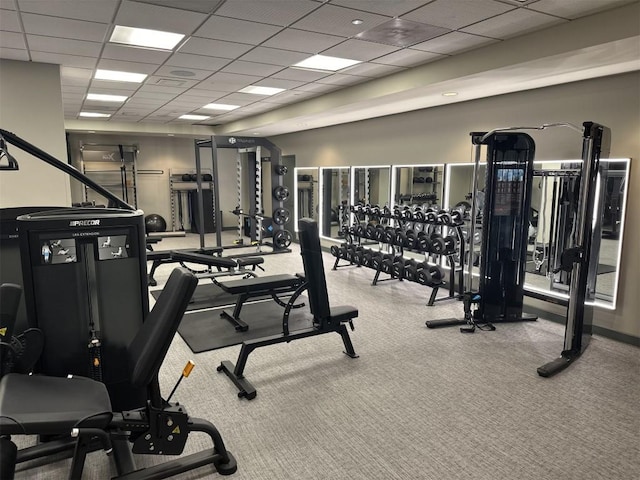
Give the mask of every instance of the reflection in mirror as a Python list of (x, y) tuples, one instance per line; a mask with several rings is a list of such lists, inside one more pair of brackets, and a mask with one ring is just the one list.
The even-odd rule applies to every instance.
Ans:
[(294, 209), (295, 231), (298, 232), (298, 220), (301, 218), (309, 218), (318, 221), (319, 217), (319, 184), (319, 172), (318, 168), (298, 167), (294, 169), (294, 189), (296, 193), (294, 200)]
[[(530, 236), (525, 288), (534, 292), (566, 298), (569, 290), (570, 278), (566, 272), (559, 271), (562, 253), (565, 249), (575, 246), (574, 231), (581, 160), (574, 161), (536, 162), (532, 195), (532, 206), (530, 214)], [(616, 305), (616, 298), (619, 275), (621, 248), (626, 201), (626, 190), (629, 172), (629, 159), (601, 159), (599, 172), (597, 201), (594, 211), (594, 233), (592, 241), (592, 249), (595, 253), (589, 266), (588, 295), (592, 303), (605, 308), (614, 309)]]
[(362, 167), (352, 167), (352, 204), (356, 206), (359, 202), (364, 205), (377, 205), (380, 207), (389, 206), (390, 186), (390, 166), (364, 166)]
[(394, 165), (392, 175), (392, 186), (393, 206), (419, 204), (425, 206), (429, 206), (433, 205), (440, 206), (443, 200), (444, 168), (444, 164), (436, 164), (434, 165)]
[(348, 222), (348, 210), (343, 207), (348, 206), (350, 199), (350, 167), (321, 167), (319, 171), (319, 225), (321, 237), (328, 239), (339, 241), (343, 241), (344, 237), (340, 229), (341, 222)]

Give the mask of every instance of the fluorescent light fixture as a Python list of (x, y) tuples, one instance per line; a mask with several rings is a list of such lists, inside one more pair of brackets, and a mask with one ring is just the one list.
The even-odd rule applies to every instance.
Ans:
[(109, 70), (97, 69), (94, 78), (98, 80), (102, 80), (117, 81), (125, 82), (140, 83), (146, 79), (147, 75), (145, 74), (126, 72)]
[(184, 115), (182, 115), (178, 118), (186, 120), (205, 120), (211, 117), (208, 116), (200, 115), (186, 114)]
[(449, 92), (445, 92), (441, 94), (444, 96), (457, 96), (458, 94), (458, 92), (454, 92), (453, 91)]
[(356, 60), (320, 55), (315, 55), (293, 65), (292, 67), (312, 69), (318, 70), (335, 71), (343, 69), (363, 62)]
[(165, 50), (171, 50), (186, 36), (182, 34), (139, 28), (135, 28), (116, 25), (109, 41), (113, 43), (125, 44), (133, 46), (155, 48)]
[(239, 106), (235, 105), (225, 104), (211, 103), (202, 107), (202, 108), (214, 110), (219, 110), (228, 111), (233, 110), (239, 108)]
[(79, 115), (80, 117), (99, 118), (107, 118), (111, 116), (111, 114), (95, 112), (80, 112)]
[(88, 93), (86, 99), (89, 100), (99, 101), (106, 102), (119, 102), (117, 103), (124, 102), (128, 98), (127, 96), (115, 95), (102, 94)]
[(273, 95), (281, 92), (286, 89), (272, 87), (258, 86), (248, 86), (238, 91), (240, 93), (244, 93), (260, 95)]
[(354, 19), (350, 22), (354, 25), (360, 25), (364, 23), (363, 20), (359, 19)]

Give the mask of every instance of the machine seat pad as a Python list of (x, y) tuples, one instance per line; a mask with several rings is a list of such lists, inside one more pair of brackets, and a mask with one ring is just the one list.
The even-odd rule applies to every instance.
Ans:
[(292, 291), (301, 284), (302, 280), (295, 275), (285, 274), (275, 275), (223, 282), (219, 282), (219, 286), (225, 291), (230, 294), (238, 295), (243, 294), (254, 294), (267, 293), (275, 289), (287, 288), (288, 286)]
[(340, 306), (330, 307), (330, 321), (334, 322), (338, 322), (342, 323), (347, 322), (354, 318), (358, 317), (358, 309), (354, 307), (347, 305), (342, 305)]
[(12, 373), (4, 376), (0, 382), (0, 434), (69, 434), (74, 427), (106, 429), (112, 418), (112, 408), (105, 384), (83, 377), (55, 377)]
[(264, 263), (264, 258), (262, 257), (242, 257), (240, 258), (236, 258), (234, 259), (239, 267), (252, 266), (258, 265)]

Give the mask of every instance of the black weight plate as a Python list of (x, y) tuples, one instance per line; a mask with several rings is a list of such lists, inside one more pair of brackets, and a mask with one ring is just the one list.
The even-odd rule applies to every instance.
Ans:
[(290, 193), (288, 188), (284, 186), (277, 186), (273, 191), (273, 195), (276, 200), (281, 201), (286, 201), (288, 198)]
[(284, 224), (289, 222), (290, 218), (290, 213), (288, 209), (282, 208), (277, 208), (273, 213), (273, 220), (275, 224), (280, 225), (284, 225)]
[(276, 249), (287, 249), (290, 245), (292, 240), (292, 236), (290, 232), (286, 230), (279, 230), (274, 233), (273, 239), (273, 244)]

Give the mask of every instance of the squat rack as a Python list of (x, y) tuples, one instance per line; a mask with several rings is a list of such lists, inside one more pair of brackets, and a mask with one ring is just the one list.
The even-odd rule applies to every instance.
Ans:
[[(203, 139), (195, 140), (195, 150), (198, 204), (203, 205), (202, 186), (202, 170), (200, 152), (200, 148), (210, 148), (212, 153), (212, 164), (214, 188), (214, 213), (216, 236), (216, 247), (233, 248), (244, 247), (242, 243), (234, 245), (223, 246), (221, 237), (222, 227), (219, 187), (219, 160), (217, 152), (219, 148), (237, 149), (236, 163), (237, 211), (233, 212), (238, 215), (238, 238), (242, 237), (243, 217), (248, 216), (256, 220), (251, 223), (251, 230), (250, 234), (252, 243), (257, 244), (258, 251), (262, 245), (273, 246), (273, 252), (260, 252), (260, 255), (290, 252), (289, 248), (285, 248), (262, 241), (263, 200), (262, 183), (262, 148), (266, 149), (270, 153), (271, 169), (271, 182), (272, 188), (285, 188), (282, 175), (276, 174), (276, 167), (283, 165), (282, 160), (281, 149), (266, 138), (257, 137), (217, 136), (213, 135), (207, 140)], [(252, 176), (255, 181), (255, 189), (254, 194), (250, 196), (250, 204), (249, 213), (244, 215), (239, 211), (242, 200), (242, 153), (251, 153), (250, 164), (254, 165)], [(284, 200), (274, 197), (272, 199), (274, 211), (284, 208)], [(278, 231), (289, 233), (283, 225), (277, 225), (273, 223), (274, 239)], [(203, 226), (204, 218), (203, 209), (199, 208), (199, 222)], [(204, 232), (200, 231), (200, 247), (204, 248)]]

